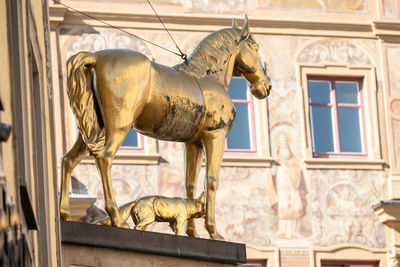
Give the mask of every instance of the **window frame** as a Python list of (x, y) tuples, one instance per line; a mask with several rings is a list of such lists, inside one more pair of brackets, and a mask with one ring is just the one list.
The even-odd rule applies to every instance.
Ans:
[[(350, 77), (328, 76), (323, 76), (307, 75), (307, 90), (309, 93), (308, 82), (311, 81), (329, 81), (331, 85), (331, 103), (327, 104), (315, 103), (308, 103), (310, 108), (311, 106), (330, 107), (332, 115), (332, 130), (334, 139), (333, 142), (335, 152), (315, 152), (313, 147), (313, 158), (343, 158), (347, 157), (352, 158), (368, 158), (368, 148), (366, 140), (366, 132), (363, 90), (363, 77)], [(360, 112), (360, 127), (362, 152), (342, 152), (340, 146), (340, 134), (338, 114), (338, 108), (340, 107), (359, 108)], [(358, 90), (359, 104), (353, 104), (337, 103), (336, 82), (358, 82)], [(311, 134), (312, 136), (312, 129), (311, 122), (312, 124), (311, 112), (309, 112), (310, 119), (309, 117), (310, 124), (309, 125)]]
[[(303, 161), (307, 169), (368, 169), (381, 170), (386, 162), (382, 158), (379, 127), (381, 124), (378, 118), (377, 91), (377, 81), (376, 70), (373, 65), (355, 65), (331, 63), (324, 64), (306, 63), (296, 63), (296, 73), (300, 95), (299, 99), (300, 103), (301, 121), (301, 128), (304, 136), (303, 149), (304, 156)], [(363, 87), (362, 93), (364, 110), (365, 130), (365, 134), (368, 138), (364, 139), (369, 153), (364, 157), (339, 156), (330, 158), (313, 157), (312, 136), (310, 124), (310, 117), (308, 87), (308, 76), (316, 76), (350, 78), (361, 78)]]
[(374, 267), (378, 267), (379, 265), (379, 261), (375, 261), (357, 260), (346, 260), (348, 261), (340, 260), (321, 260), (321, 267), (327, 267), (332, 266), (334, 267), (342, 265), (344, 267), (350, 267), (353, 265), (371, 265)]
[(240, 149), (234, 148), (230, 149), (228, 146), (228, 134), (225, 140), (225, 144), (224, 151), (226, 155), (249, 155), (251, 154), (256, 155), (257, 151), (257, 143), (255, 127), (254, 106), (254, 102), (253, 95), (251, 95), (248, 83), (246, 79), (242, 77), (232, 77), (231, 82), (235, 79), (243, 79), (246, 83), (246, 94), (247, 98), (246, 100), (238, 99), (231, 99), (232, 103), (247, 104), (248, 109), (249, 113), (248, 117), (249, 127), (250, 149)]
[(266, 267), (267, 265), (267, 259), (248, 259), (246, 263), (242, 265), (239, 265), (244, 267), (247, 266), (252, 266), (256, 264), (260, 265), (260, 267)]
[[(331, 263), (335, 263), (339, 264), (342, 262), (359, 262), (378, 263), (378, 266), (386, 267), (387, 257), (387, 248), (371, 248), (363, 245), (357, 244), (346, 244), (338, 244), (326, 247), (311, 247), (309, 255), (310, 259), (310, 266), (322, 267), (322, 264)], [(355, 255), (361, 260), (354, 260)]]

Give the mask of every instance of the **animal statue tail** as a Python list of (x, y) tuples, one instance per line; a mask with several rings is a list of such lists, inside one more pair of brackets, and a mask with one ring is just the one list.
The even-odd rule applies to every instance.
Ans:
[[(120, 207), (119, 209), (119, 213), (124, 221), (126, 222), (131, 214), (132, 214), (132, 210), (135, 205), (136, 205), (136, 201), (132, 201), (132, 202), (127, 203)], [(104, 218), (93, 222), (93, 224), (102, 225), (111, 226), (111, 221), (109, 217), (110, 216), (108, 216)], [(135, 217), (133, 216), (132, 217), (135, 221)], [(134, 221), (135, 224), (138, 222)]]
[(105, 133), (104, 128), (105, 122), (102, 116), (103, 113), (100, 99), (97, 93), (97, 88), (95, 88), (93, 81), (93, 75), (94, 71), (92, 72), (93, 67), (96, 63), (96, 55), (88, 52), (81, 52), (69, 58), (67, 62), (67, 91), (71, 107), (78, 123), (79, 130), (86, 145), (91, 154), (100, 159), (104, 155)]

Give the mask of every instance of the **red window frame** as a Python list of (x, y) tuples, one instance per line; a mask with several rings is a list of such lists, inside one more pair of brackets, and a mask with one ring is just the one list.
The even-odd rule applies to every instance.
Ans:
[[(336, 77), (318, 76), (307, 76), (307, 83), (310, 81), (326, 81), (330, 82), (331, 86), (331, 102), (327, 104), (315, 103), (309, 103), (309, 110), (310, 132), (313, 139), (313, 135), (311, 125), (312, 121), (311, 114), (311, 106), (330, 107), (332, 114), (332, 127), (334, 142), (334, 152), (314, 152), (314, 146), (313, 149), (313, 157), (320, 158), (341, 158), (345, 157), (352, 158), (363, 158), (367, 157), (368, 153), (366, 138), (365, 113), (364, 115), (363, 85), (363, 78)], [(363, 152), (340, 152), (340, 134), (338, 118), (338, 107), (342, 107), (359, 108), (361, 115), (360, 122), (361, 144)], [(358, 95), (359, 97), (359, 104), (337, 103), (336, 94), (336, 86), (335, 82), (357, 82), (359, 87)]]
[(332, 261), (333, 260), (327, 261), (323, 261), (322, 259), (321, 263), (321, 267), (330, 267), (328, 266), (337, 267), (337, 266), (344, 267), (350, 267), (353, 265), (371, 265), (375, 267), (377, 267), (379, 266), (379, 262), (377, 261), (342, 261), (338, 260)]
[(249, 111), (249, 118), (248, 120), (249, 124), (249, 128), (250, 134), (249, 132), (250, 142), (250, 149), (230, 149), (228, 146), (228, 134), (225, 140), (225, 149), (226, 155), (236, 155), (240, 154), (244, 155), (255, 154), (257, 153), (256, 139), (255, 126), (254, 128), (255, 123), (254, 114), (254, 101), (253, 97), (250, 93), (250, 91), (247, 80), (241, 77), (232, 77), (232, 79), (244, 79), (246, 82), (246, 94), (247, 98), (246, 100), (240, 99), (233, 99), (231, 98), (232, 103), (234, 104), (236, 103), (247, 104)]
[(247, 263), (242, 266), (246, 266), (246, 264), (250, 264), (248, 265), (254, 264), (258, 264), (262, 266), (260, 267), (266, 267), (267, 260), (256, 260), (250, 259), (252, 260), (248, 260)]

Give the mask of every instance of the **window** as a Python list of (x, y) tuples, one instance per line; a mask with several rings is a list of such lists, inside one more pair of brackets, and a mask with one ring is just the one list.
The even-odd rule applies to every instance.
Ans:
[(226, 140), (226, 151), (239, 152), (255, 152), (253, 120), (253, 104), (252, 98), (250, 94), (246, 80), (242, 78), (232, 78), (228, 91), (228, 93), (231, 98), (236, 110), (236, 115), (235, 120)]
[(364, 130), (363, 102), (361, 90), (362, 90), (362, 83), (361, 79), (341, 78), (312, 77), (308, 77), (308, 90), (310, 122), (313, 152), (314, 157), (334, 157), (335, 155), (346, 156), (366, 156), (367, 150), (365, 145)]
[(120, 150), (138, 150), (143, 149), (142, 143), (143, 145), (143, 139), (142, 135), (138, 134), (134, 129), (130, 129), (127, 134), (122, 144), (121, 145)]
[[(160, 155), (157, 150), (156, 140), (152, 138), (146, 138), (142, 135), (137, 132), (133, 129), (130, 129), (127, 134), (123, 142), (114, 157), (113, 164), (158, 164), (160, 157)], [(82, 160), (82, 163), (87, 163), (94, 164), (95, 162), (93, 157), (89, 156)]]
[(351, 262), (342, 262), (336, 261), (338, 262), (321, 262), (321, 267), (378, 267), (378, 263), (370, 262), (355, 262), (357, 261)]
[(248, 260), (246, 264), (238, 265), (241, 267), (266, 267), (266, 265), (267, 261), (265, 260)]
[(382, 169), (384, 162), (381, 154), (378, 113), (377, 96), (377, 84), (375, 67), (371, 65), (346, 65), (333, 63), (325, 64), (302, 63), (297, 65), (299, 86), (302, 101), (301, 110), (303, 117), (302, 129), (305, 137), (303, 144), (304, 154), (304, 161), (306, 168), (329, 169)]
[(272, 159), (269, 148), (269, 137), (268, 120), (266, 99), (262, 100), (254, 100), (249, 89), (247, 81), (243, 78), (239, 77), (233, 77), (228, 89), (228, 93), (236, 109), (236, 117), (225, 141), (225, 152), (222, 161), (222, 166), (238, 166), (255, 167), (260, 166), (265, 167), (270, 166)]

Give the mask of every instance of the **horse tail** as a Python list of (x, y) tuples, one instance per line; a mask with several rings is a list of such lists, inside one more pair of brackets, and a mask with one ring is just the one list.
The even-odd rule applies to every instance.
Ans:
[(71, 107), (78, 123), (78, 128), (89, 151), (93, 155), (97, 158), (101, 158), (104, 154), (105, 135), (103, 118), (101, 117), (102, 111), (101, 103), (94, 93), (98, 92), (93, 87), (93, 76), (90, 69), (96, 64), (96, 55), (88, 52), (81, 52), (69, 58), (67, 62), (67, 91)]
[[(136, 205), (136, 201), (132, 201), (132, 202), (127, 203), (120, 207), (119, 209), (119, 213), (124, 221), (126, 222), (133, 211), (133, 207)], [(94, 224), (101, 225), (111, 226), (111, 221), (109, 216), (108, 216), (104, 218), (93, 222)], [(136, 222), (135, 223), (136, 225)]]

